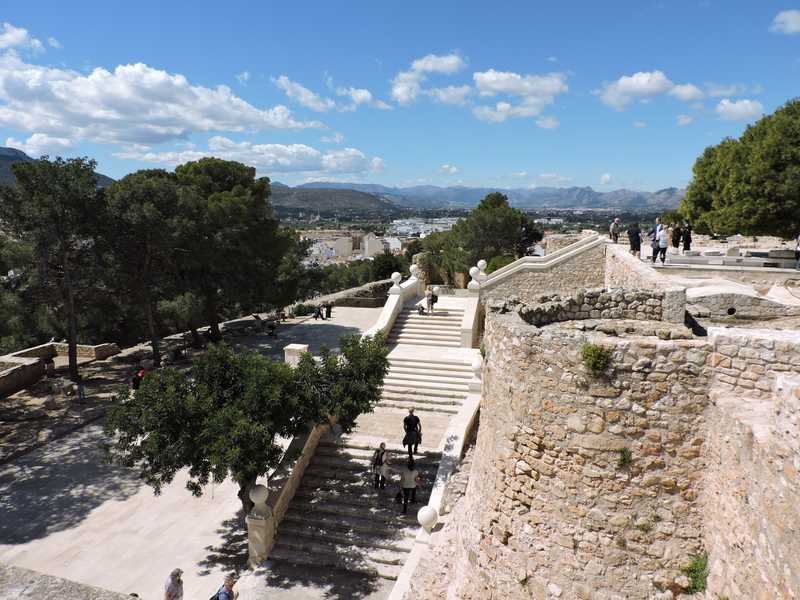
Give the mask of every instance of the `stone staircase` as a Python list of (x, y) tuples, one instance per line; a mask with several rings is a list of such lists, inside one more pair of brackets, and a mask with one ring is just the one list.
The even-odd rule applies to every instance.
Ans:
[[(416, 518), (417, 509), (426, 503), (439, 466), (441, 441), (452, 415), (457, 413), (469, 391), (469, 383), (473, 375), (470, 364), (474, 350), (459, 349), (460, 326), (464, 310), (449, 298), (444, 308), (432, 317), (418, 316), (413, 306), (408, 306), (397, 320), (388, 338), (395, 344), (389, 356), (390, 365), (381, 400), (372, 413), (360, 415), (351, 434), (337, 438), (332, 435), (323, 437), (282, 522), (279, 526), (275, 545), (269, 557), (271, 561), (284, 562), (310, 569), (323, 567), (391, 580), (396, 579), (407, 557), (419, 528)], [(391, 466), (398, 470), (403, 467), (408, 452), (400, 445), (403, 436), (402, 420), (411, 406), (422, 420), (423, 443), (415, 460), (425, 481), (417, 493), (417, 502), (404, 516), (394, 498), (399, 490), (399, 473), (393, 472), (384, 491), (373, 488), (371, 459), (380, 442), (386, 442)]]
[(464, 309), (451, 306), (435, 309), (432, 315), (419, 315), (415, 304), (404, 307), (389, 335), (387, 340), (389, 344), (409, 344), (426, 346), (449, 347), (457, 347), (461, 346), (460, 335), (461, 324), (464, 314)]

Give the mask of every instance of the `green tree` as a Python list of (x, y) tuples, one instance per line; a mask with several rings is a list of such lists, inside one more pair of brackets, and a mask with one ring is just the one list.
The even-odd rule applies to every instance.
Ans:
[(401, 257), (393, 255), (389, 250), (384, 250), (384, 252), (375, 256), (373, 260), (373, 275), (376, 280), (386, 279), (391, 277), (392, 273), (397, 272), (402, 273), (407, 270), (407, 266)]
[(264, 357), (253, 351), (236, 352), (224, 344), (212, 344), (207, 352), (199, 356), (188, 373), (169, 368), (151, 372), (131, 399), (121, 397), (109, 410), (105, 426), (110, 455), (125, 466), (139, 469), (143, 479), (157, 494), (183, 469), (189, 469), (187, 489), (199, 497), (206, 484), (232, 478), (239, 486), (238, 496), (246, 513), (253, 507), (248, 492), (258, 479), (278, 465), (283, 455), (275, 437), (297, 435), (307, 431), (308, 424), (325, 422), (329, 416), (337, 416), (347, 428), (357, 415), (372, 408), (379, 400), (383, 378), (388, 368), (387, 351), (383, 337), (362, 339), (342, 338), (340, 355), (324, 351), (320, 365), (309, 356), (303, 356), (297, 368)]
[(421, 239), (413, 239), (408, 245), (404, 254), (406, 261), (409, 265), (412, 264), (414, 255), (423, 252), (423, 245)]
[(140, 306), (146, 320), (147, 331), (151, 342), (153, 359), (156, 366), (160, 366), (159, 335), (156, 319), (158, 302), (165, 299), (173, 283), (174, 250), (177, 234), (175, 221), (178, 214), (178, 184), (175, 175), (162, 170), (142, 170), (128, 175), (111, 185), (106, 191), (108, 215), (114, 215), (108, 221), (106, 242), (112, 257), (109, 273), (121, 290)]
[(680, 212), (691, 220), (698, 231), (727, 235), (738, 233), (746, 235), (767, 234), (793, 238), (800, 230), (800, 98), (788, 102), (774, 113), (764, 117), (746, 129), (739, 139), (724, 139), (720, 144), (707, 148), (694, 165), (692, 179), (681, 205)]
[(19, 162), (12, 165), (16, 180), (16, 187), (5, 187), (0, 190), (0, 218), (3, 230), (30, 246), (32, 261), (24, 267), (30, 272), (33, 285), (37, 286), (51, 305), (56, 305), (66, 325), (70, 377), (74, 380), (78, 378), (77, 355), (78, 315), (91, 292), (95, 279), (97, 230), (104, 215), (102, 193), (97, 186), (94, 161), (84, 158), (50, 160), (46, 155), (39, 160)]

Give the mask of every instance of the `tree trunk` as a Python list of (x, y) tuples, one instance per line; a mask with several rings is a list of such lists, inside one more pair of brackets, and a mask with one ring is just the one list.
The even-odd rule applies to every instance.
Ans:
[(78, 381), (79, 375), (77, 361), (77, 321), (75, 312), (74, 295), (72, 285), (70, 269), (65, 258), (64, 263), (64, 272), (63, 287), (65, 310), (67, 322), (67, 331), (69, 374), (70, 379), (74, 382)]
[(160, 342), (156, 325), (155, 323), (153, 307), (149, 291), (145, 291), (145, 308), (148, 326), (148, 330), (150, 337), (152, 349), (152, 356), (155, 369), (161, 367), (160, 356)]
[(242, 508), (244, 512), (244, 515), (248, 515), (251, 511), (254, 505), (249, 496), (250, 489), (257, 483), (255, 477), (239, 483), (239, 487), (238, 496), (242, 504)]

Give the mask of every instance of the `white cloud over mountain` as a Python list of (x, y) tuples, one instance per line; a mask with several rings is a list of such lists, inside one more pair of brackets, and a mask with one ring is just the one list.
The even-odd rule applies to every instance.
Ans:
[(409, 70), (398, 72), (392, 82), (391, 94), (393, 99), (401, 105), (408, 105), (414, 102), (422, 91), (422, 84), (427, 78), (427, 74), (438, 74), (451, 75), (462, 69), (467, 64), (456, 52), (445, 55), (438, 55), (430, 54), (413, 61)]
[(617, 81), (607, 84), (595, 92), (604, 104), (618, 110), (623, 110), (633, 101), (650, 98), (671, 90), (675, 86), (662, 71), (656, 70), (649, 72), (638, 72), (632, 75), (620, 77)]
[(112, 72), (98, 67), (86, 75), (70, 70), (27, 63), (12, 51), (0, 56), (0, 125), (19, 131), (44, 134), (48, 136), (105, 143), (149, 144), (184, 139), (195, 132), (231, 131), (235, 132), (323, 127), (319, 121), (297, 121), (286, 106), (279, 105), (268, 109), (259, 109), (233, 94), (227, 86), (212, 88), (190, 84), (184, 76), (153, 68), (141, 63), (117, 66)]
[(746, 99), (735, 101), (725, 98), (719, 102), (715, 110), (721, 119), (734, 121), (747, 120), (751, 120), (763, 114), (764, 108), (760, 102), (754, 100)]
[(454, 165), (444, 164), (439, 167), (439, 172), (445, 174), (450, 175), (454, 175), (460, 172), (458, 167)]
[(253, 166), (261, 173), (356, 174), (380, 171), (384, 165), (383, 160), (378, 157), (369, 158), (357, 148), (345, 148), (323, 152), (304, 144), (256, 144), (249, 142), (237, 142), (222, 136), (214, 136), (208, 140), (208, 149), (204, 151), (193, 149), (156, 152), (148, 148), (132, 148), (116, 153), (116, 157), (149, 163), (173, 165), (211, 155), (228, 160), (234, 160)]
[(53, 137), (40, 133), (36, 133), (24, 140), (18, 140), (12, 137), (7, 138), (5, 142), (5, 146), (12, 147), (21, 150), (30, 156), (36, 158), (45, 154), (56, 154), (61, 153), (74, 147), (74, 141), (67, 138), (59, 137)]
[[(498, 123), (514, 117), (534, 117), (539, 115), (547, 105), (552, 103), (557, 95), (567, 91), (566, 75), (562, 73), (553, 73), (545, 75), (522, 75), (512, 72), (506, 72), (490, 69), (486, 71), (473, 73), (473, 77), (478, 94), (483, 97), (493, 97), (499, 95), (510, 96), (518, 101), (514, 104), (505, 100), (498, 101), (494, 106), (482, 105), (476, 107), (472, 110), (476, 117), (487, 122)], [(557, 120), (549, 118), (542, 121), (541, 127), (552, 128), (558, 124)]]
[(788, 34), (796, 34), (800, 33), (800, 10), (794, 9), (790, 10), (785, 10), (778, 13), (773, 20), (770, 30), (775, 33)]

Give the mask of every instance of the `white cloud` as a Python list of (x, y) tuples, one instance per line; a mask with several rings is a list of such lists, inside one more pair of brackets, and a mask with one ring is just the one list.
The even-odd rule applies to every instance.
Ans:
[(356, 174), (380, 171), (384, 166), (383, 160), (378, 157), (368, 158), (359, 149), (347, 148), (323, 152), (304, 144), (254, 144), (250, 142), (237, 142), (221, 136), (216, 136), (209, 139), (207, 152), (194, 149), (175, 151), (155, 152), (134, 148), (114, 154), (116, 157), (150, 163), (166, 165), (173, 165), (211, 155), (229, 160), (234, 160), (253, 166), (262, 174), (276, 173), (339, 174)]
[(48, 45), (53, 48), (60, 49), (62, 48), (62, 44), (56, 38), (52, 37), (48, 37), (47, 40)]
[(37, 158), (42, 155), (47, 154), (57, 154), (74, 147), (74, 142), (70, 139), (59, 137), (53, 137), (40, 133), (33, 133), (26, 141), (17, 140), (11, 137), (7, 138), (5, 142), (5, 146), (15, 148), (21, 150), (33, 158)]
[(704, 110), (705, 106), (702, 102), (696, 102), (689, 105), (689, 108), (693, 110)]
[(775, 33), (790, 34), (795, 34), (800, 33), (800, 10), (793, 9), (779, 12), (775, 17), (770, 28), (770, 31)]
[(14, 52), (0, 55), (0, 127), (75, 140), (84, 139), (102, 143), (146, 144), (185, 139), (193, 132), (234, 131), (258, 131), (270, 128), (293, 129), (324, 126), (317, 121), (307, 122), (296, 121), (287, 107), (279, 105), (268, 109), (259, 109), (233, 94), (227, 86), (212, 88), (193, 85), (183, 76), (152, 68), (142, 63), (117, 66), (113, 72), (98, 67), (86, 76), (75, 71), (25, 63)]
[[(546, 75), (521, 75), (516, 73), (491, 70), (473, 73), (473, 78), (480, 96), (491, 97), (501, 94), (519, 98), (519, 104), (502, 101), (497, 102), (494, 107), (484, 105), (473, 108), (473, 112), (477, 118), (489, 122), (498, 123), (513, 117), (531, 117), (538, 116), (546, 106), (552, 103), (557, 95), (567, 91), (566, 75), (559, 73), (553, 73)], [(540, 119), (542, 127), (557, 125), (557, 120), (551, 117)]]
[(602, 185), (607, 185), (612, 182), (612, 177), (610, 173), (606, 173), (602, 174), (599, 181), (601, 186)]
[(472, 89), (469, 85), (455, 86), (450, 86), (429, 89), (425, 92), (436, 101), (440, 103), (454, 105), (465, 105), (467, 96), (471, 95)]
[(735, 101), (725, 98), (717, 106), (715, 110), (721, 119), (726, 120), (750, 120), (763, 114), (764, 106), (759, 102), (754, 100), (744, 99)]
[(709, 96), (713, 97), (734, 96), (744, 94), (747, 90), (747, 86), (741, 83), (735, 84), (721, 84), (710, 82), (705, 84)]
[(652, 97), (668, 91), (673, 88), (673, 84), (662, 71), (656, 70), (649, 72), (638, 72), (630, 76), (623, 76), (613, 83), (607, 84), (599, 90), (595, 91), (603, 103), (618, 110), (624, 110), (631, 102)]
[(537, 176), (536, 181), (536, 185), (544, 185), (548, 186), (563, 185), (568, 183), (571, 181), (571, 177), (564, 176), (557, 173), (544, 173)]
[(439, 167), (439, 172), (449, 175), (454, 175), (460, 172), (459, 168), (457, 166), (448, 164), (444, 164)]
[(693, 122), (694, 118), (692, 116), (684, 114), (679, 114), (676, 118), (677, 125), (681, 127), (686, 126)]
[(246, 70), (236, 75), (236, 79), (238, 80), (240, 84), (245, 85), (247, 84), (251, 77), (251, 75), (249, 71)]
[(558, 62), (558, 58), (555, 56), (550, 56), (547, 58), (548, 62)]
[(643, 121), (639, 120), (633, 122), (633, 126), (640, 129), (645, 128), (647, 127), (647, 123)]
[(27, 48), (37, 51), (43, 49), (43, 45), (39, 39), (32, 37), (26, 29), (17, 27), (7, 22), (3, 22), (0, 32), (0, 49), (21, 48)]
[(558, 119), (552, 116), (544, 116), (546, 117), (541, 117), (536, 120), (536, 125), (543, 129), (555, 129), (559, 127), (560, 123)]
[(333, 135), (327, 136), (322, 136), (321, 139), (322, 142), (331, 143), (340, 143), (345, 140), (345, 136), (339, 132), (335, 132)]
[(702, 99), (704, 95), (701, 89), (693, 84), (689, 83), (685, 84), (675, 85), (669, 92), (669, 94), (683, 101), (689, 102)]
[(338, 110), (347, 111), (355, 111), (359, 106), (364, 105), (384, 110), (392, 110), (391, 106), (381, 100), (376, 99), (369, 90), (362, 88), (349, 87), (347, 88), (339, 87), (336, 91), (337, 95), (350, 98), (351, 103), (347, 105), (340, 105)]
[(524, 171), (520, 171), (514, 172), (511, 175), (516, 178), (525, 178), (528, 176), (528, 172), (523, 170)]
[(446, 55), (436, 55), (430, 54), (422, 58), (413, 61), (410, 70), (398, 72), (392, 81), (392, 98), (401, 105), (411, 104), (422, 92), (421, 84), (427, 79), (426, 75), (432, 73), (445, 74), (449, 75), (457, 72), (467, 64), (456, 52)]
[(278, 88), (284, 91), (287, 96), (301, 105), (318, 112), (325, 112), (334, 108), (337, 104), (329, 98), (324, 98), (298, 83), (291, 80), (285, 75), (282, 75), (277, 78), (272, 78), (272, 80)]
[(420, 73), (429, 73), (452, 74), (457, 72), (466, 66), (466, 62), (456, 53), (452, 53), (447, 55), (439, 55), (429, 54), (422, 58), (413, 61), (411, 68), (412, 71)]

